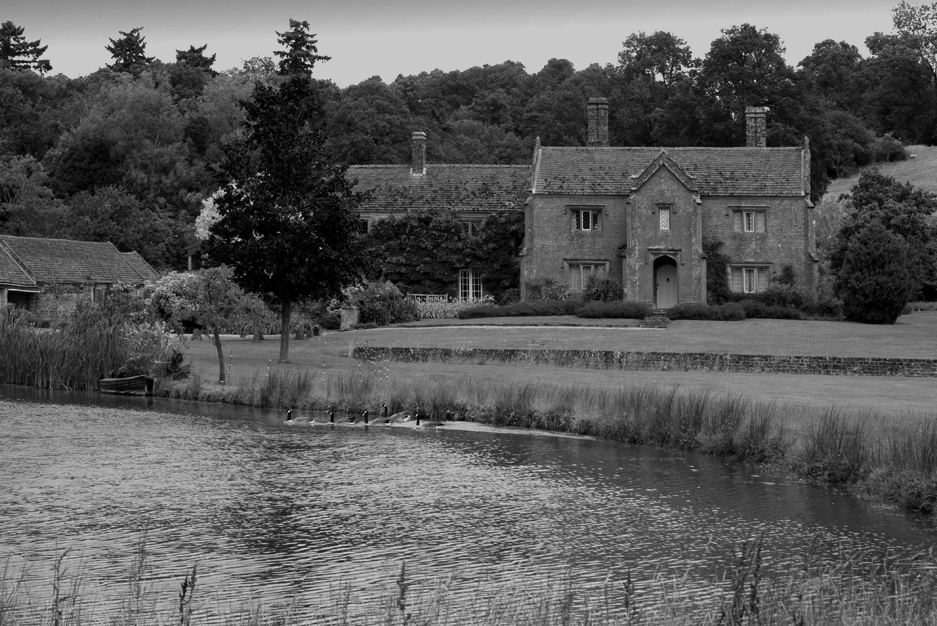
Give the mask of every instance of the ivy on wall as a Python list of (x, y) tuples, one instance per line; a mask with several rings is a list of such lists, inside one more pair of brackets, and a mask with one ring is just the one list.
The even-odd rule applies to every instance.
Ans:
[(448, 211), (422, 210), (376, 221), (367, 236), (365, 244), (369, 261), (367, 271), (368, 278), (389, 280), (412, 293), (430, 293), (456, 295), (459, 269), (470, 269), (482, 279), (486, 292), (497, 297), (507, 289), (519, 287), (519, 269), (517, 255), (524, 233), (524, 213), (519, 211), (501, 211), (489, 215), (477, 235), (468, 235), (462, 225)]
[(707, 300), (709, 304), (721, 305), (730, 300), (728, 280), (728, 257), (720, 251), (724, 243), (716, 239), (704, 238), (702, 246), (706, 257), (707, 269), (706, 273), (707, 289)]

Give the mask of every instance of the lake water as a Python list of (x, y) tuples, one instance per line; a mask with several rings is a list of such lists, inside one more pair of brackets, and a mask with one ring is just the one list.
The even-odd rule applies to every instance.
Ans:
[(752, 537), (763, 536), (765, 565), (776, 569), (843, 550), (864, 552), (870, 561), (933, 547), (936, 533), (927, 523), (823, 489), (757, 475), (738, 465), (699, 455), (561, 437), (461, 431), (313, 426), (283, 424), (283, 413), (155, 399), (104, 397), (0, 387), (0, 564), (26, 571), (31, 593), (47, 594), (54, 557), (67, 547), (102, 603), (123, 593), (136, 546), (145, 537), (150, 559), (149, 582), (157, 592), (174, 596), (187, 570), (197, 563), (199, 594), (220, 607), (254, 596), (269, 604), (290, 602), (303, 607), (318, 606), (344, 584), (357, 599), (393, 582), (404, 560), (415, 589), (426, 588), (454, 576), (453, 593), (502, 582), (519, 584), (562, 573), (586, 590), (629, 575), (639, 588), (678, 579), (681, 593), (692, 595), (720, 578), (733, 550)]

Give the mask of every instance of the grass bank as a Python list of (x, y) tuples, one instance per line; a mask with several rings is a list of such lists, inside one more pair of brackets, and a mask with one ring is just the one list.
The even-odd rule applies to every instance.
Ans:
[(405, 377), (391, 371), (391, 363), (373, 363), (351, 369), (318, 370), (277, 367), (234, 378), (228, 386), (204, 385), (199, 375), (169, 388), (171, 397), (306, 411), (336, 410), (357, 413), (366, 409), (375, 417), (385, 403), (390, 413), (407, 411), (441, 419), (448, 411), (454, 419), (501, 427), (528, 428), (586, 436), (622, 443), (661, 446), (705, 453), (749, 463), (772, 465), (775, 472), (787, 472), (816, 482), (844, 488), (861, 497), (883, 500), (911, 510), (932, 514), (937, 503), (937, 422), (933, 415), (906, 415), (899, 421), (886, 414), (800, 407), (704, 389), (689, 390), (657, 384), (604, 386), (546, 383), (528, 378), (486, 378), (431, 375)]
[(714, 625), (718, 624), (887, 626), (934, 623), (937, 618), (937, 565), (932, 554), (903, 555), (869, 565), (863, 554), (839, 552), (821, 555), (817, 545), (803, 555), (801, 563), (785, 571), (773, 571), (763, 563), (761, 541), (754, 539), (726, 555), (722, 574), (697, 581), (695, 592), (686, 595), (678, 586), (695, 575), (687, 571), (683, 581), (663, 580), (634, 581), (627, 572), (622, 578), (609, 575), (599, 588), (581, 586), (570, 574), (529, 572), (512, 583), (464, 583), (456, 572), (442, 580), (424, 580), (400, 562), (398, 574), (367, 590), (353, 590), (350, 583), (338, 583), (330, 593), (314, 598), (296, 597), (278, 605), (264, 604), (262, 600), (246, 599), (238, 606), (226, 606), (221, 600), (202, 597), (197, 566), (179, 574), (177, 595), (158, 591), (150, 574), (150, 554), (143, 540), (128, 561), (127, 583), (121, 591), (96, 589), (85, 576), (82, 562), (65, 551), (56, 556), (51, 579), (40, 584), (53, 593), (30, 586), (26, 572), (12, 570), (9, 561), (0, 564), (0, 623), (11, 626), (160, 625), (190, 626), (203, 623), (252, 626), (330, 625), (521, 626)]

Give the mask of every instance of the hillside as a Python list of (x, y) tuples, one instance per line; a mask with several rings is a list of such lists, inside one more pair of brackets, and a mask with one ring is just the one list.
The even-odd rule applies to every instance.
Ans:
[[(920, 188), (937, 193), (937, 146), (912, 145), (906, 147), (907, 153), (915, 156), (905, 161), (877, 164), (878, 169), (883, 173), (902, 182), (910, 182)], [(858, 173), (856, 176), (832, 181), (824, 197), (834, 199), (838, 198), (840, 194), (847, 193), (858, 180)]]

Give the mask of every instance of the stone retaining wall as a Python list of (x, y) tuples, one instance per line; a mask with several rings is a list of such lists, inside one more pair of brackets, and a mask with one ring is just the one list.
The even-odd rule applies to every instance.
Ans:
[(359, 346), (353, 350), (354, 359), (374, 361), (385, 359), (402, 362), (493, 361), (601, 369), (661, 371), (707, 371), (870, 376), (937, 377), (937, 359), (903, 359), (885, 358), (761, 355), (706, 353), (646, 352), (625, 352), (594, 350), (462, 349)]

